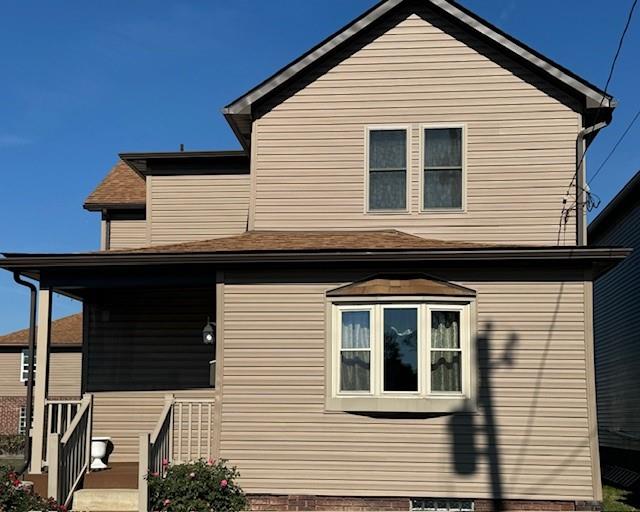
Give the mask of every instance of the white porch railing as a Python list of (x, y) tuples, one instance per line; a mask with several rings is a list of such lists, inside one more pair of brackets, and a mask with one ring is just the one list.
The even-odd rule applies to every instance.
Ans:
[(62, 504), (68, 506), (72, 498), (73, 493), (80, 483), (85, 473), (89, 470), (90, 458), (92, 412), (93, 397), (89, 394), (83, 397), (77, 412), (63, 435), (57, 432), (49, 434), (48, 439), (48, 494)]
[(45, 459), (42, 466), (48, 465), (48, 439), (51, 434), (56, 433), (62, 436), (65, 434), (79, 409), (81, 405), (81, 400), (46, 400), (45, 405), (45, 416), (46, 428), (44, 432), (43, 447), (43, 452), (45, 455)]
[(153, 432), (140, 434), (139, 441), (139, 474), (138, 478), (139, 500), (139, 512), (148, 512), (149, 499), (147, 478), (149, 474), (163, 475), (166, 470), (166, 463), (183, 463), (199, 459), (212, 457), (212, 440), (214, 423), (213, 419), (215, 399), (194, 399), (176, 398), (172, 395), (166, 395), (165, 400), (165, 405)]

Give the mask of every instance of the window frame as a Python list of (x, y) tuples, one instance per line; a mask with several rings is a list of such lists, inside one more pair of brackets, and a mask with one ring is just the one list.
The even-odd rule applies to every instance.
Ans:
[[(29, 370), (27, 358), (28, 353), (28, 349), (26, 348), (21, 350), (20, 363), (19, 377), (21, 383), (26, 383), (28, 380), (28, 372)], [(36, 364), (34, 362), (34, 378), (35, 376), (36, 368)], [(35, 351), (34, 354), (35, 357)]]
[[(466, 123), (458, 122), (452, 123), (423, 123), (419, 125), (419, 163), (420, 161), (419, 170), (419, 184), (420, 189), (419, 196), (419, 212), (429, 214), (441, 213), (450, 215), (453, 214), (461, 214), (467, 212), (467, 143), (468, 131)], [(461, 191), (462, 195), (460, 208), (425, 208), (424, 202), (425, 188), (425, 172), (426, 172), (424, 160), (426, 147), (425, 138), (425, 131), (430, 129), (461, 129)]]
[[(333, 367), (337, 369), (334, 373), (336, 377), (335, 388), (338, 395), (345, 396), (370, 396), (374, 388), (374, 369), (375, 365), (374, 358), (374, 352), (372, 331), (375, 324), (374, 313), (374, 308), (367, 305), (355, 306), (346, 306), (338, 307), (336, 314), (335, 331), (333, 337), (336, 341), (338, 347), (334, 350)], [(370, 374), (369, 379), (369, 391), (341, 391), (341, 374), (342, 366), (341, 357), (343, 350), (350, 351), (368, 351), (370, 356), (369, 369)], [(369, 338), (369, 349), (342, 349), (342, 314), (345, 312), (358, 312), (365, 311), (369, 312), (369, 327), (370, 331)]]
[[(411, 213), (411, 154), (412, 126), (409, 124), (392, 124), (384, 125), (369, 125), (365, 126), (364, 136), (365, 140), (364, 149), (365, 199), (364, 204), (364, 213), (376, 215), (405, 215)], [(405, 181), (405, 209), (370, 209), (370, 133), (373, 131), (384, 131), (386, 130), (404, 130), (406, 138), (406, 158)]]
[[(329, 297), (327, 301), (327, 362), (326, 411), (396, 412), (450, 412), (462, 410), (472, 411), (476, 408), (475, 349), (471, 340), (475, 339), (476, 305), (475, 298), (417, 296), (407, 297)], [(418, 392), (384, 391), (384, 309), (411, 308), (418, 308)], [(432, 392), (430, 363), (431, 345), (431, 312), (435, 310), (460, 312), (460, 332), (463, 370), (462, 368), (461, 391)], [(370, 311), (370, 392), (340, 391), (341, 368), (341, 341), (342, 311)]]
[(19, 435), (26, 435), (26, 406), (22, 406), (19, 408), (18, 415), (18, 426), (17, 431)]
[[(461, 381), (461, 391), (434, 391), (431, 389), (432, 385), (432, 374), (430, 368), (427, 382), (427, 394), (432, 397), (439, 396), (451, 397), (454, 396), (465, 396), (469, 389), (468, 374), (468, 369), (471, 362), (468, 358), (469, 352), (470, 339), (468, 315), (468, 308), (464, 306), (459, 305), (426, 304), (426, 329), (429, 333), (428, 337), (427, 352), (427, 363), (430, 367), (431, 363), (431, 353), (434, 351), (442, 351), (461, 352), (461, 359), (463, 366)], [(431, 333), (432, 323), (432, 311), (443, 311), (447, 312), (454, 311), (458, 312), (460, 321), (459, 329), (460, 343), (460, 349), (433, 348)]]

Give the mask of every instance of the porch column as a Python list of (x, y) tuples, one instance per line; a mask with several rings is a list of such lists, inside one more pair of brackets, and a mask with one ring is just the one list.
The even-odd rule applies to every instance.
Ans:
[(42, 468), (45, 427), (45, 413), (49, 367), (49, 353), (52, 293), (49, 288), (40, 288), (38, 295), (37, 330), (35, 355), (36, 359), (36, 368), (34, 390), (34, 399), (32, 433), (32, 443), (30, 473), (35, 474), (42, 474)]

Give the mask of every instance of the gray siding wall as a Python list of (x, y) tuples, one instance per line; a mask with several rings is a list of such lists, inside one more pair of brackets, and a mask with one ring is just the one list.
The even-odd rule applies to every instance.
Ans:
[(212, 347), (202, 343), (202, 330), (209, 318), (215, 319), (215, 288), (209, 289), (158, 289), (148, 290), (122, 289), (98, 294), (89, 300), (85, 309), (89, 324), (86, 383), (88, 392), (105, 391), (153, 391), (209, 387), (209, 361), (213, 359)]
[[(429, 271), (478, 291), (478, 363), (481, 380), (481, 407), (477, 414), (419, 416), (354, 414), (325, 411), (325, 335), (326, 291), (364, 276), (333, 272), (265, 276), (225, 274), (224, 297), (224, 351), (220, 456), (230, 460), (241, 469), (244, 490), (254, 493), (339, 495), (495, 497), (495, 485), (498, 481), (504, 497), (519, 499), (599, 499), (599, 482), (593, 467), (598, 454), (590, 439), (587, 351), (585, 345), (585, 284), (581, 275), (568, 271), (544, 271), (532, 269), (511, 272)], [(493, 463), (487, 455), (493, 448), (497, 454)], [(495, 443), (490, 436), (490, 428), (496, 433)]]
[(625, 246), (635, 249), (631, 256), (594, 283), (594, 322), (596, 377), (599, 432), (600, 445), (607, 447), (640, 450), (640, 374), (640, 205), (631, 210), (604, 234), (590, 242), (599, 245)]

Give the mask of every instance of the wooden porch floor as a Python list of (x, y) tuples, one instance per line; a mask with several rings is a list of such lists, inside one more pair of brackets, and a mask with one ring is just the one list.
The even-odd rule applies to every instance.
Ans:
[[(108, 469), (95, 472), (91, 472), (85, 476), (83, 484), (81, 488), (86, 489), (137, 489), (138, 485), (138, 464), (134, 462), (123, 462), (121, 463), (110, 463)], [(48, 482), (47, 474), (35, 475), (27, 474), (25, 480), (34, 482), (34, 489), (37, 494), (45, 497), (49, 494), (47, 488)]]

